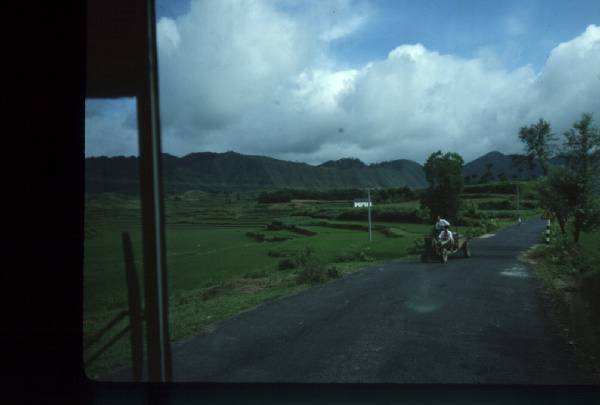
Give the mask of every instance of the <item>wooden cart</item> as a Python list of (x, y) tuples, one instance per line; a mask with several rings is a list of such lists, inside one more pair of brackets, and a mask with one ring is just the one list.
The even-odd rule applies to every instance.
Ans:
[(434, 237), (428, 236), (424, 238), (424, 250), (421, 256), (421, 262), (427, 262), (432, 259), (440, 260), (442, 263), (446, 263), (450, 255), (458, 252), (462, 252), (464, 257), (467, 258), (471, 256), (469, 245), (469, 239), (465, 236), (456, 233), (453, 235), (454, 239), (454, 243), (447, 241), (441, 241)]

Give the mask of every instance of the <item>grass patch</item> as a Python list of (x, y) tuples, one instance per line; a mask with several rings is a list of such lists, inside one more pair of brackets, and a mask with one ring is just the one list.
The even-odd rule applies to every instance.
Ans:
[(392, 227), (386, 227), (381, 229), (380, 228), (380, 232), (389, 238), (398, 238), (403, 237), (407, 235), (407, 232), (404, 231), (400, 229)]
[(335, 257), (333, 260), (335, 263), (354, 262), (372, 262), (375, 260), (370, 254), (370, 249), (369, 247), (356, 251), (346, 251)]

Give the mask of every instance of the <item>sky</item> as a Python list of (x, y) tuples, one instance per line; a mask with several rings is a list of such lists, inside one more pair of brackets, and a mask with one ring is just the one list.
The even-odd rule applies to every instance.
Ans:
[[(596, 126), (600, 126), (600, 1), (519, 1), (283, 0), (157, 0), (157, 34), (162, 151), (177, 156), (204, 151), (221, 152), (232, 151), (316, 164), (349, 156), (368, 163), (407, 158), (422, 163), (436, 150), (458, 152), (467, 162), (488, 152), (519, 153), (524, 149), (518, 138), (518, 128), (535, 123), (540, 117), (550, 122), (554, 132), (560, 135), (586, 112), (594, 114)], [(87, 99), (85, 111), (85, 156), (137, 155), (136, 99)]]

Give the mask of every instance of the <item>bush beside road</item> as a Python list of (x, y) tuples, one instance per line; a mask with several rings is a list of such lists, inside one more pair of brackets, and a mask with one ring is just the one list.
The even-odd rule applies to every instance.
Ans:
[(542, 281), (545, 296), (552, 305), (552, 312), (559, 325), (564, 338), (577, 349), (580, 362), (595, 379), (600, 384), (600, 348), (597, 343), (600, 342), (600, 266), (600, 252), (597, 248), (600, 243), (600, 231), (584, 233), (581, 238), (579, 246), (571, 242), (567, 238), (561, 237), (558, 225), (553, 224), (551, 228), (551, 241), (550, 245), (540, 244), (533, 247), (523, 255), (522, 259), (531, 265), (537, 277)]

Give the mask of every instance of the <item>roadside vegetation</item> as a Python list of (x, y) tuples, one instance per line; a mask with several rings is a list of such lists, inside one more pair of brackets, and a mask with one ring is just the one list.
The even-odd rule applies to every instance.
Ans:
[[(563, 326), (562, 330), (567, 340), (578, 349), (582, 362), (600, 383), (600, 352), (597, 344), (600, 340), (600, 246), (600, 184), (599, 180), (600, 160), (600, 130), (594, 126), (591, 114), (582, 114), (581, 119), (563, 134), (563, 143), (558, 145), (558, 139), (551, 131), (550, 124), (542, 119), (533, 125), (521, 128), (519, 135), (531, 160), (536, 159), (541, 163), (545, 176), (532, 183), (538, 195), (539, 205), (551, 219), (551, 229), (550, 244), (539, 244), (525, 255), (524, 259), (532, 263), (537, 275), (543, 283), (546, 293), (555, 304), (556, 314)], [(559, 156), (566, 163), (561, 166), (550, 165), (550, 158)]]
[(600, 265), (600, 249), (600, 230), (582, 233), (579, 244), (575, 244), (566, 236), (562, 236), (558, 224), (554, 223), (551, 228), (550, 244), (541, 243), (531, 248), (522, 258), (532, 266), (536, 275), (543, 285), (543, 292), (551, 306), (551, 313), (557, 322), (559, 332), (568, 343), (573, 346), (579, 357), (580, 363), (594, 379), (596, 383), (600, 383), (600, 348), (597, 343), (600, 342)]

